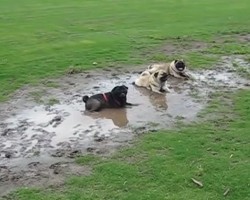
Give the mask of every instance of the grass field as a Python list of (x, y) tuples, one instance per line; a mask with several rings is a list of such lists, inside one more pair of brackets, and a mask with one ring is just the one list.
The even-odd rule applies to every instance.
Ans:
[[(0, 101), (7, 100), (14, 91), (26, 84), (37, 84), (42, 78), (62, 76), (70, 66), (76, 66), (83, 69), (120, 65), (131, 65), (150, 62), (152, 60), (164, 60), (176, 55), (168, 55), (159, 49), (167, 43), (188, 45), (193, 40), (209, 44), (208, 48), (195, 52), (184, 51), (180, 54), (194, 67), (212, 65), (221, 55), (244, 54), (249, 58), (250, 46), (244, 41), (240, 43), (235, 39), (238, 35), (250, 33), (249, 0), (201, 0), (197, 1), (185, 0), (180, 1), (170, 0), (146, 0), (142, 1), (128, 0), (101, 0), (97, 1), (91, 0), (17, 0), (0, 0)], [(126, 199), (130, 200), (151, 199), (155, 200), (170, 199), (190, 199), (194, 200), (209, 199), (221, 199), (244, 200), (250, 199), (250, 178), (249, 174), (250, 164), (249, 134), (250, 126), (250, 91), (241, 91), (235, 94), (218, 95), (202, 115), (206, 117), (206, 113), (214, 113), (213, 118), (200, 124), (196, 123), (176, 130), (168, 131), (162, 131), (139, 138), (134, 147), (123, 150), (110, 158), (106, 159), (89, 156), (77, 159), (78, 164), (92, 165), (93, 169), (93, 174), (87, 177), (72, 177), (66, 182), (65, 186), (50, 190), (22, 189), (8, 197), (14, 200), (57, 200)], [(192, 182), (190, 178), (194, 178), (204, 183), (202, 188)], [(226, 40), (218, 44), (213, 40), (226, 36)], [(97, 67), (91, 64), (97, 62)], [(224, 194), (228, 189), (228, 194)]]
[[(165, 40), (173, 38), (186, 36), (190, 39), (198, 39), (206, 42), (217, 36), (236, 33), (249, 32), (250, 17), (248, 13), (250, 6), (249, 0), (222, 0), (218, 1), (214, 0), (209, 1), (205, 0), (196, 1), (186, 0), (179, 2), (172, 0), (152, 0), (136, 1), (132, 0), (122, 1), (102, 0), (98, 1), (88, 0), (45, 0), (41, 1), (35, 0), (1, 0), (0, 5), (0, 83), (1, 87), (0, 94), (0, 101), (6, 100), (11, 93), (25, 84), (39, 82), (39, 79), (51, 76), (61, 75), (70, 66), (79, 66), (84, 69), (93, 68), (92, 62), (97, 62), (99, 67), (111, 65), (144, 63), (151, 59), (156, 58), (164, 59), (165, 54), (159, 52), (160, 56), (141, 53), (150, 49), (154, 52), (154, 49), (163, 44)], [(210, 50), (216, 53), (249, 53), (249, 47), (245, 44), (239, 45), (231, 43), (224, 48), (216, 46)], [(202, 56), (204, 63), (209, 57), (200, 54), (187, 56), (191, 63), (200, 65)]]

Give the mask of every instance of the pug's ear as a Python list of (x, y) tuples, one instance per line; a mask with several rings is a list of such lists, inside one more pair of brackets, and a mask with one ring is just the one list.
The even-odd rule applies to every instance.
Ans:
[(159, 73), (160, 72), (156, 72), (155, 74), (154, 72), (154, 77), (157, 78), (157, 77)]
[(161, 75), (164, 76), (169, 77), (169, 75), (165, 72)]
[(175, 65), (178, 61), (179, 60), (174, 60)]
[(122, 85), (122, 87), (127, 89), (129, 88), (125, 85)]
[(110, 91), (113, 92), (116, 90), (118, 90), (116, 89), (120, 87), (118, 86), (115, 87)]

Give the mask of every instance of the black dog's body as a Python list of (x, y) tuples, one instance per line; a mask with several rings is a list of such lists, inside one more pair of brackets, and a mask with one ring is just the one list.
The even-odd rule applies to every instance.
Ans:
[(133, 104), (127, 102), (127, 97), (126, 97), (128, 89), (126, 86), (122, 85), (123, 86), (117, 86), (113, 88), (111, 92), (109, 92), (101, 94), (97, 94), (90, 97), (86, 96), (83, 96), (83, 102), (85, 102), (85, 106), (86, 110), (91, 111), (98, 111), (102, 109), (103, 108), (121, 108), (127, 106), (125, 105), (129, 105), (132, 106)]

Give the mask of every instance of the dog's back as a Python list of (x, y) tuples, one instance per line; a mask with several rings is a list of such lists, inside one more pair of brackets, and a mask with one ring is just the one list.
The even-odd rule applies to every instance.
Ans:
[(157, 64), (153, 64), (149, 66), (148, 67), (148, 71), (151, 73), (158, 72), (156, 71), (163, 70), (167, 73), (169, 73), (169, 71), (170, 63), (155, 63)]
[(91, 112), (94, 111), (99, 111), (103, 105), (104, 104), (102, 94), (95, 94), (97, 95), (90, 96), (90, 97), (86, 95), (82, 97), (82, 99), (85, 104), (86, 111), (87, 110)]
[(147, 70), (143, 72), (139, 75), (139, 77), (135, 80), (134, 84), (135, 82), (135, 85), (144, 87), (148, 87), (149, 84), (150, 74)]

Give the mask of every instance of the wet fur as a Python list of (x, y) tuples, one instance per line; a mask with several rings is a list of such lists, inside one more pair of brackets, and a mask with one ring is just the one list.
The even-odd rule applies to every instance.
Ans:
[(186, 69), (186, 65), (183, 60), (175, 60), (170, 63), (165, 63), (153, 64), (149, 66), (148, 67), (148, 71), (151, 73), (153, 73), (159, 70), (163, 70), (169, 75), (171, 75), (177, 78), (185, 79), (189, 79), (191, 77), (187, 74)]
[(135, 85), (140, 87), (144, 87), (154, 92), (161, 93), (169, 92), (170, 91), (168, 87), (166, 86), (167, 76), (168, 76), (163, 70), (159, 70), (152, 73), (150, 73), (147, 69), (146, 71), (142, 72), (139, 76), (135, 81), (134, 83)]
[[(129, 105), (131, 106), (136, 104), (127, 103), (127, 97), (128, 87), (124, 86), (126, 85), (120, 85), (122, 86), (117, 86), (115, 87), (109, 92), (103, 94), (96, 94), (90, 97), (86, 95), (82, 97), (82, 99), (85, 104), (85, 109), (91, 112), (95, 111), (99, 111), (104, 108), (121, 108), (127, 106), (125, 105)], [(104, 94), (106, 94), (105, 95), (107, 99), (105, 99)]]

